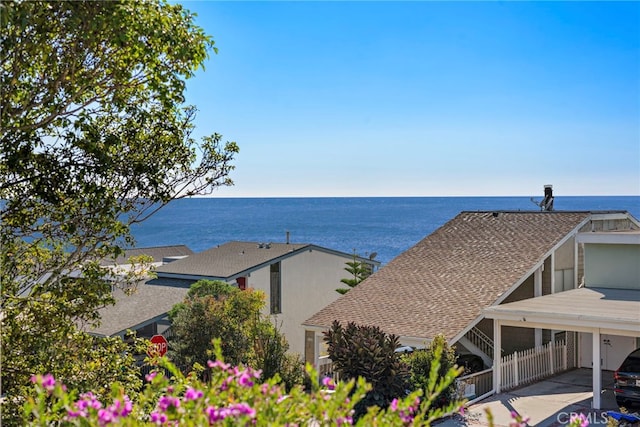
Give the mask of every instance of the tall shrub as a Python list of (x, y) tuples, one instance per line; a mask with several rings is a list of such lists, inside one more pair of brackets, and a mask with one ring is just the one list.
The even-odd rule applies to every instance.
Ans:
[(356, 407), (356, 417), (364, 414), (368, 407), (375, 406), (386, 408), (396, 398), (406, 396), (409, 374), (408, 367), (401, 359), (399, 354), (394, 351), (399, 345), (398, 337), (394, 335), (388, 335), (379, 328), (372, 326), (361, 326), (349, 321), (345, 329), (339, 322), (334, 321), (333, 325), (325, 334), (324, 339), (328, 347), (328, 353), (334, 365), (335, 370), (340, 373), (341, 378), (350, 379), (362, 377), (373, 387)]
[[(440, 334), (435, 336), (429, 345), (425, 350), (419, 350), (407, 355), (403, 355), (403, 360), (408, 364), (410, 371), (410, 376), (409, 380), (412, 390), (422, 390), (424, 395), (428, 395), (428, 387), (432, 370), (434, 367), (438, 377), (442, 378), (446, 376), (449, 371), (457, 366), (456, 361), (457, 357), (453, 348), (448, 343), (444, 335)], [(439, 396), (435, 404), (438, 406), (444, 406), (456, 398), (456, 392), (455, 383), (452, 382)]]

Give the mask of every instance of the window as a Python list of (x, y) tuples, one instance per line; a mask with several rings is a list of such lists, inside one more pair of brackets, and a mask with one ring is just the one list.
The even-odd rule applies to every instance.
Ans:
[(277, 314), (281, 313), (281, 284), (280, 263), (279, 262), (270, 265), (270, 314)]

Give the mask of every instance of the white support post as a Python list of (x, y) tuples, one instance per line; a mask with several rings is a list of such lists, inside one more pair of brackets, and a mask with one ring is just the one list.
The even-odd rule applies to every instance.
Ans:
[(593, 409), (601, 409), (601, 358), (600, 333), (599, 329), (594, 329), (592, 333), (592, 346), (593, 362), (592, 371), (593, 379), (592, 377), (593, 391), (593, 404), (592, 402)]
[(551, 272), (550, 276), (551, 284), (551, 292), (552, 294), (558, 292), (556, 288), (555, 273), (555, 252), (553, 252), (550, 257), (550, 264)]
[(493, 376), (493, 387), (496, 393), (499, 394), (501, 390), (500, 384), (501, 382), (501, 368), (502, 370), (501, 361), (501, 323), (499, 319), (494, 319), (493, 322), (494, 351)]
[(517, 351), (513, 353), (513, 357), (512, 362), (515, 386), (519, 386), (519, 366), (518, 353)]
[(576, 239), (573, 240), (575, 241), (574, 248), (574, 277), (572, 289), (574, 288), (578, 288), (579, 286), (578, 279), (579, 281), (578, 270), (578, 265), (579, 249), (580, 245), (583, 249), (583, 255), (584, 253), (584, 248), (582, 243), (578, 244)]
[(320, 366), (319, 363), (319, 359), (320, 353), (319, 355), (320, 345), (320, 341), (318, 332), (314, 332), (314, 368), (318, 370)]
[[(544, 268), (544, 264), (534, 271), (534, 297), (542, 296), (542, 273)], [(534, 333), (534, 344), (536, 348), (542, 345), (542, 329), (538, 328), (535, 328)]]

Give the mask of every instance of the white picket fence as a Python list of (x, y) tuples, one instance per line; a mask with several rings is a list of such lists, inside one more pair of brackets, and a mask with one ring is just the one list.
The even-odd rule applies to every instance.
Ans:
[(501, 369), (501, 390), (504, 391), (544, 378), (551, 376), (556, 373), (564, 371), (568, 369), (567, 362), (567, 346), (566, 341), (552, 341), (547, 344), (511, 354), (502, 358)]

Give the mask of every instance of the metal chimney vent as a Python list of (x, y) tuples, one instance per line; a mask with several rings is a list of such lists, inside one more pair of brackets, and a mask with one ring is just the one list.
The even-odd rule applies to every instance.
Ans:
[(553, 193), (553, 189), (552, 185), (544, 185), (544, 199), (539, 202), (531, 198), (531, 201), (541, 208), (542, 211), (554, 211), (553, 204), (554, 200)]

